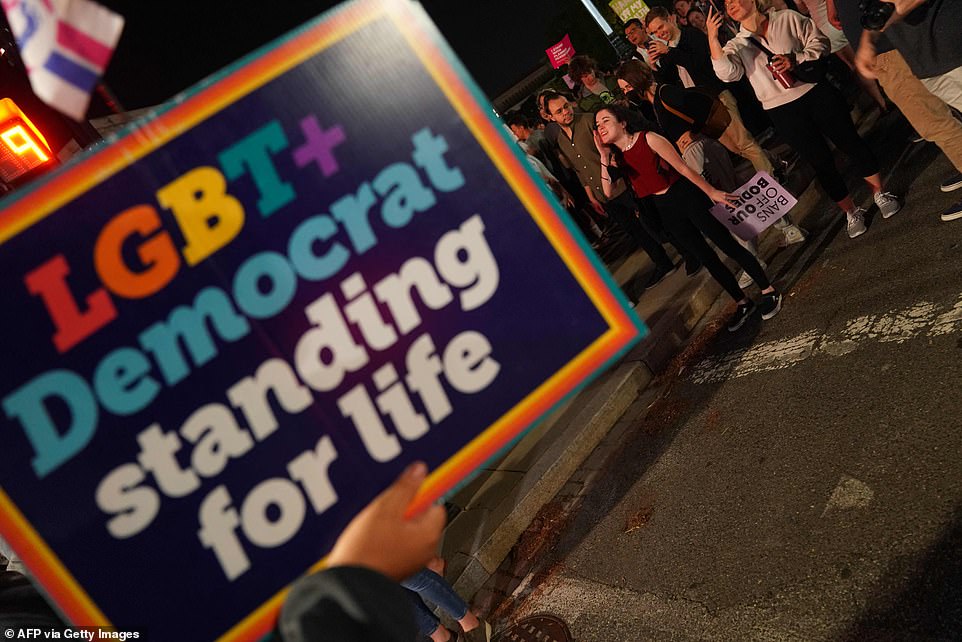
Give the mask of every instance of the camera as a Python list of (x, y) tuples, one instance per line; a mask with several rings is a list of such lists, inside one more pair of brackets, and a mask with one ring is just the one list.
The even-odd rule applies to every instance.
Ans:
[(860, 0), (859, 5), (859, 10), (861, 14), (860, 20), (863, 28), (872, 31), (879, 31), (884, 27), (893, 13), (895, 8), (894, 4), (877, 0)]

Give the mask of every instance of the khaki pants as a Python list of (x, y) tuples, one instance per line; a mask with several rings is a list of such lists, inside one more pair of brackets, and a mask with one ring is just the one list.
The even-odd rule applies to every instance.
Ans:
[[(876, 72), (880, 83), (886, 93), (922, 137), (937, 144), (957, 169), (962, 173), (962, 124), (953, 117), (947, 105), (953, 96), (949, 91), (953, 84), (951, 78), (944, 78), (955, 72), (959, 77), (956, 82), (956, 99), (962, 104), (962, 68), (944, 75), (920, 81), (913, 73), (897, 49), (877, 55)], [(938, 89), (941, 84), (946, 96), (935, 95), (933, 88)]]
[(731, 123), (718, 139), (727, 149), (749, 161), (757, 171), (762, 171), (772, 174), (773, 166), (764, 151), (744, 126), (739, 113), (736, 100), (728, 89), (719, 94), (719, 98), (731, 114)]

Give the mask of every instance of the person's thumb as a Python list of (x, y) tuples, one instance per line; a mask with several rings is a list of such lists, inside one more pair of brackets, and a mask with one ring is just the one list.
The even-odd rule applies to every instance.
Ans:
[(412, 502), (427, 475), (427, 467), (425, 463), (418, 461), (409, 465), (395, 481), (395, 482), (382, 493), (381, 499), (394, 513), (403, 513)]

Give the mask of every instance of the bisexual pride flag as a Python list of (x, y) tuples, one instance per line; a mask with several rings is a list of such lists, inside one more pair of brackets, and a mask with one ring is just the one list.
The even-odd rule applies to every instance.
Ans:
[(48, 104), (78, 121), (83, 120), (89, 104), (90, 96), (109, 61), (124, 25), (122, 17), (89, 0), (2, 0), (2, 5), (17, 43), (34, 93)]

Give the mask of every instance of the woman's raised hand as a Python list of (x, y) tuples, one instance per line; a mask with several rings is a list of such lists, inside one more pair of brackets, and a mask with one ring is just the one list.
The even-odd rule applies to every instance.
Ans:
[(706, 19), (706, 24), (707, 36), (711, 39), (717, 40), (719, 31), (721, 29), (723, 22), (723, 15), (715, 10), (714, 4), (713, 3), (709, 5), (708, 12)]
[(603, 164), (608, 164), (608, 158), (610, 155), (610, 149), (608, 145), (602, 142), (600, 135), (596, 128), (592, 130), (594, 143), (600, 155)]

